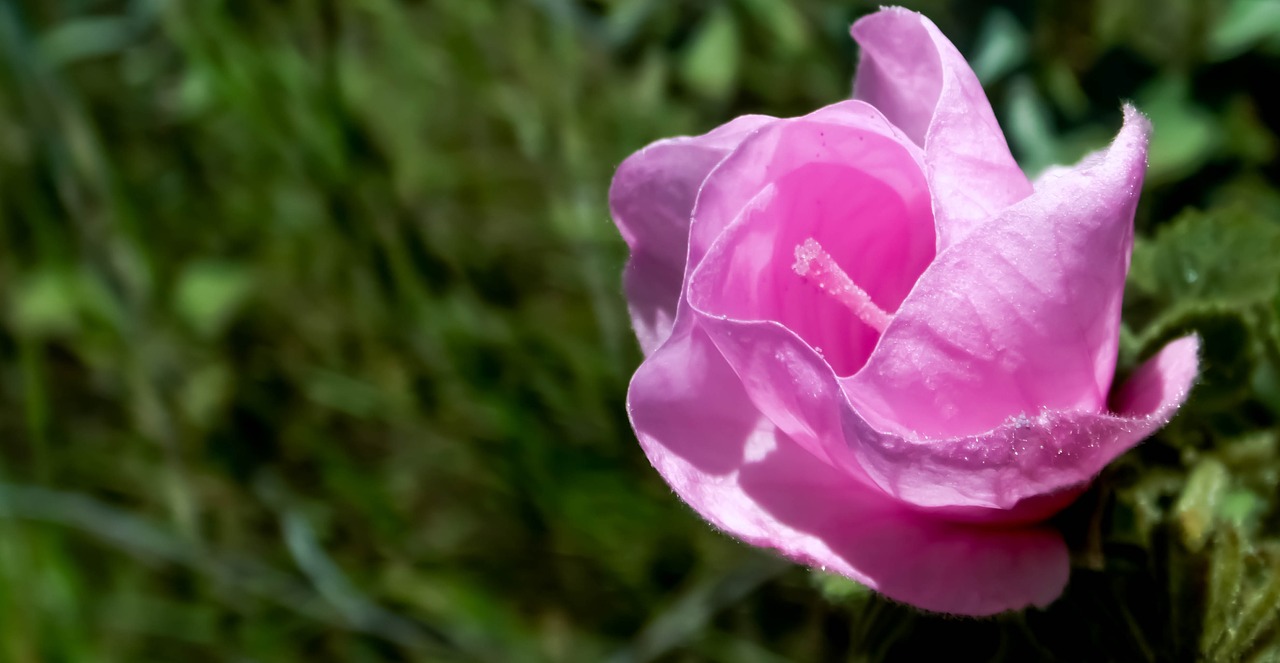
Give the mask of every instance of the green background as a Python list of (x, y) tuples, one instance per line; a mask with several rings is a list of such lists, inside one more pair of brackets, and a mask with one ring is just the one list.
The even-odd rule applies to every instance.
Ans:
[(703, 132), (743, 112), (797, 115), (848, 96), (856, 55), (847, 26), (877, 3), (768, 0), (6, 0), (0, 3), (0, 661), (723, 661), (1040, 660), (1087, 661), (1280, 660), (1280, 450), (1280, 170), (1277, 159), (1280, 5), (1276, 0), (915, 1), (974, 63), (1019, 160), (1030, 173), (1104, 146), (1119, 126), (1121, 100), (1134, 100), (1156, 126), (1126, 304), (1121, 373), (1171, 337), (1195, 330), (1206, 340), (1202, 381), (1175, 423), (1109, 468), (1091, 492), (1059, 518), (1077, 562), (1067, 595), (1049, 609), (979, 621), (926, 615), (741, 545), (703, 524), (649, 469), (624, 417), (625, 384), (639, 361), (619, 285), (626, 250), (607, 215), (606, 194), (613, 168), (628, 154), (660, 136)]

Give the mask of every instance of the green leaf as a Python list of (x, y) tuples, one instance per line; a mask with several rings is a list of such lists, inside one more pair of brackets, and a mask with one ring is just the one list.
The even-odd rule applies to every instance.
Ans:
[(1225, 60), (1240, 55), (1261, 42), (1267, 41), (1274, 42), (1280, 39), (1280, 3), (1275, 0), (1233, 0), (1226, 12), (1216, 23), (1209, 34), (1207, 48), (1209, 57), (1214, 60)]
[(641, 31), (659, 7), (658, 3), (654, 3), (649, 0), (620, 0), (610, 6), (604, 22), (604, 33), (609, 44), (616, 49), (630, 44)]
[(1271, 162), (1277, 154), (1277, 139), (1262, 119), (1256, 103), (1251, 97), (1242, 96), (1234, 99), (1226, 106), (1221, 122), (1225, 139), (1225, 146), (1232, 155), (1238, 155), (1241, 159), (1251, 163), (1264, 164)]
[(35, 336), (45, 336), (71, 333), (78, 327), (80, 320), (79, 298), (76, 284), (72, 276), (60, 270), (49, 269), (36, 272), (28, 277), (15, 288), (11, 296), (10, 310), (14, 325), (18, 329)]
[(1254, 547), (1233, 529), (1227, 527), (1215, 541), (1215, 548), (1210, 568), (1205, 624), (1202, 639), (1202, 650), (1206, 660), (1222, 661), (1273, 660), (1280, 654), (1280, 612), (1275, 608), (1280, 602), (1280, 553), (1272, 546)]
[(1224, 528), (1215, 539), (1209, 566), (1204, 627), (1202, 635), (1202, 649), (1206, 654), (1219, 650), (1239, 612), (1241, 591), (1245, 576), (1245, 545), (1236, 529)]
[(1005, 110), (1007, 137), (1024, 171), (1033, 177), (1046, 168), (1060, 161), (1059, 157), (1060, 151), (1051, 111), (1030, 78), (1020, 74), (1009, 83)]
[(1215, 459), (1209, 458), (1202, 461), (1192, 470), (1182, 494), (1175, 506), (1175, 514), (1182, 531), (1183, 540), (1187, 548), (1193, 552), (1198, 552), (1202, 550), (1215, 529), (1219, 510), (1228, 488), (1230, 477), (1225, 467)]
[(231, 320), (250, 292), (252, 280), (247, 270), (240, 265), (224, 262), (202, 261), (189, 264), (182, 272), (178, 280), (174, 297), (174, 307), (179, 316), (198, 333), (207, 337), (213, 337), (220, 333)]
[(1154, 239), (1136, 241), (1128, 284), (1141, 294), (1153, 297), (1165, 304), (1194, 302), (1239, 305), (1267, 301), (1275, 296), (1280, 285), (1280, 224), (1262, 217), (1245, 206), (1231, 206), (1206, 211), (1188, 210), (1158, 232)]
[(737, 81), (741, 52), (739, 28), (735, 19), (729, 11), (722, 6), (711, 12), (698, 27), (682, 58), (679, 71), (685, 83), (701, 96), (717, 100), (725, 99), (732, 91)]
[(864, 585), (846, 577), (839, 575), (815, 570), (811, 572), (810, 577), (812, 583), (829, 603), (843, 605), (864, 600), (872, 596), (872, 591)]
[(1201, 48), (1201, 26), (1204, 22), (1203, 3), (1199, 0), (1131, 0), (1123, 2), (1100, 2), (1093, 6), (1095, 38), (1107, 45), (1122, 44), (1136, 51), (1155, 64), (1168, 66), (1181, 64), (1198, 56)]
[(58, 66), (72, 63), (81, 60), (115, 54), (135, 43), (141, 26), (129, 17), (102, 17), (98, 18), (81, 18), (58, 26), (41, 37), (40, 50), (50, 63)]
[(1206, 416), (1221, 416), (1231, 414), (1239, 402), (1250, 394), (1250, 379), (1258, 364), (1249, 323), (1241, 312), (1217, 305), (1192, 303), (1175, 307), (1148, 328), (1142, 339), (1140, 356), (1148, 357), (1172, 340), (1194, 333), (1202, 339), (1200, 374), (1197, 384), (1185, 409)]
[(1063, 59), (1058, 59), (1047, 64), (1043, 74), (1046, 93), (1056, 106), (1060, 110), (1070, 119), (1077, 120), (1084, 116), (1089, 110), (1089, 98), (1083, 89), (1077, 76), (1067, 61)]
[(1149, 153), (1148, 182), (1155, 183), (1180, 179), (1205, 163), (1215, 152), (1225, 139), (1218, 119), (1191, 100), (1190, 81), (1184, 75), (1172, 74), (1157, 79), (1146, 85), (1137, 95), (1136, 104), (1150, 117), (1153, 127)]
[(195, 370), (188, 374), (178, 393), (178, 401), (183, 413), (189, 421), (203, 428), (209, 426), (224, 406), (230, 394), (233, 383), (233, 375), (227, 367), (220, 363), (210, 363)]
[(970, 63), (975, 73), (985, 87), (998, 81), (1025, 63), (1028, 57), (1030, 48), (1028, 35), (1016, 18), (1007, 9), (996, 7), (988, 12), (983, 22)]
[(810, 37), (806, 22), (797, 9), (786, 0), (736, 0), (764, 30), (768, 31), (772, 39), (772, 47), (779, 52), (786, 54), (795, 54), (803, 51), (809, 43)]

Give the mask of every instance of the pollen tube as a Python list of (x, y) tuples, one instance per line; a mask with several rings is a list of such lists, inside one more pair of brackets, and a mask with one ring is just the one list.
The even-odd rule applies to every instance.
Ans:
[(815, 239), (811, 237), (795, 247), (795, 261), (793, 268), (796, 274), (815, 284), (818, 288), (834, 298), (850, 310), (863, 322), (878, 332), (883, 332), (891, 317), (876, 305), (865, 291), (855, 284)]

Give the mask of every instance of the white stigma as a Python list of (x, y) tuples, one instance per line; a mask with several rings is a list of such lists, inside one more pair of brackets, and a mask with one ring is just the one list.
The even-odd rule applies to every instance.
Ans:
[(845, 306), (863, 322), (878, 332), (883, 332), (891, 318), (873, 302), (868, 293), (856, 285), (814, 238), (809, 238), (795, 248), (795, 262), (793, 266), (795, 273), (810, 282)]

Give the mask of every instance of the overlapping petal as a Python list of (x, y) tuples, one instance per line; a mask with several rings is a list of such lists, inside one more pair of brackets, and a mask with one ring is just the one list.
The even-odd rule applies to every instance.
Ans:
[(850, 31), (862, 50), (855, 82), (855, 97), (873, 105), (924, 149), (926, 173), (934, 198), (939, 252), (968, 236), (993, 215), (1030, 194), (1032, 187), (1013, 159), (983, 89), (965, 59), (929, 19), (915, 12), (900, 8), (886, 8), (856, 22)]
[(704, 186), (695, 211), (694, 234), (718, 227), (717, 240), (689, 274), (689, 302), (712, 316), (777, 321), (822, 350), (827, 361), (842, 375), (854, 374), (865, 362), (880, 335), (826, 291), (798, 276), (793, 269), (797, 247), (811, 238), (820, 244), (881, 310), (894, 312), (934, 257), (934, 238), (929, 193), (916, 156), (875, 110), (858, 102), (845, 102), (801, 118), (779, 121), (752, 136), (718, 166)]
[(1104, 410), (1115, 366), (1122, 294), (1132, 243), (1132, 222), (1144, 172), (1149, 122), (1131, 107), (1125, 109), (1125, 125), (1108, 150), (1043, 181), (1037, 193), (1004, 211), (976, 234), (942, 252), (926, 271), (881, 338), (865, 367), (844, 385), (856, 406), (877, 428), (911, 437), (933, 438), (982, 433), (1020, 415), (1034, 416), (1043, 410), (1098, 412)]
[(774, 120), (764, 116), (743, 116), (704, 135), (660, 140), (632, 155), (620, 165), (614, 177), (609, 194), (610, 212), (631, 251), (631, 257), (624, 274), (624, 287), (634, 327), (643, 352), (649, 355), (670, 333), (684, 276), (691, 215), (698, 191), (711, 169), (753, 131)]
[(858, 22), (852, 31), (863, 47), (855, 99), (795, 119), (745, 118), (703, 137), (658, 143), (623, 163), (610, 194), (614, 215), (633, 252), (626, 282), (636, 328), (647, 357), (627, 395), (632, 423), (650, 460), (679, 495), (710, 522), (744, 540), (857, 579), (891, 597), (931, 610), (980, 615), (1053, 601), (1067, 580), (1067, 556), (1059, 534), (1040, 524), (1075, 498), (1104, 465), (1164, 425), (1185, 400), (1197, 374), (1199, 342), (1194, 336), (1173, 341), (1113, 392), (1121, 299), (1132, 243), (1132, 221), (1145, 166), (1148, 122), (1131, 107), (1112, 146), (1070, 168), (1052, 169), (1032, 186), (1014, 163), (978, 81), (959, 54), (931, 22), (914, 12), (889, 8)]
[(775, 549), (794, 560), (852, 577), (892, 598), (930, 610), (982, 616), (1030, 605), (1046, 605), (1060, 594), (1068, 575), (1068, 558), (1060, 535), (1048, 528), (995, 528), (947, 521), (919, 513), (818, 460), (784, 434), (754, 407), (737, 377), (715, 347), (688, 317), (671, 339), (639, 368), (631, 386), (628, 405), (633, 425), (649, 459), (679, 496), (713, 524), (750, 544)]
[[(778, 178), (816, 161), (835, 163), (831, 158), (837, 154), (856, 160), (856, 146), (835, 140), (825, 142), (822, 127), (829, 127), (834, 131), (843, 128), (868, 136), (896, 137), (898, 143), (918, 163), (923, 156), (898, 129), (890, 124), (878, 110), (861, 101), (845, 101), (821, 108), (803, 117), (780, 120), (754, 133), (712, 170), (699, 193), (694, 211), (689, 244), (689, 266), (699, 265), (713, 243), (751, 200)], [(876, 173), (881, 182), (894, 189), (915, 189), (919, 166), (912, 170), (893, 169)], [(804, 133), (803, 147), (789, 144), (795, 132)], [(805, 131), (804, 127), (817, 128), (815, 132)]]
[(1190, 337), (1173, 342), (1148, 362), (1117, 392), (1114, 411), (1036, 411), (973, 435), (953, 435), (925, 438), (876, 429), (846, 397), (832, 369), (802, 338), (776, 322), (723, 319), (701, 313), (696, 318), (738, 376), (749, 399), (771, 422), (819, 459), (842, 472), (850, 483), (875, 486), (897, 500), (959, 520), (1003, 524), (1034, 522), (1054, 514), (1109, 462), (1163, 426), (1186, 399), (1197, 373), (1198, 339)]
[[(908, 438), (876, 430), (852, 408), (844, 409), (845, 437), (858, 447), (856, 454), (861, 467), (887, 492), (914, 505), (939, 508), (959, 517), (997, 522), (1049, 516), (1062, 504), (1027, 502), (1082, 486), (1098, 474), (1106, 464), (1165, 425), (1187, 398), (1198, 371), (1199, 338), (1191, 336), (1171, 342), (1143, 365), (1117, 393), (1114, 412), (1048, 410), (1016, 418), (981, 434), (933, 439)], [(1018, 513), (1001, 513), (1021, 507)]]
[[(1145, 155), (1146, 120), (1130, 109), (1125, 127), (1109, 150), (1046, 182), (1044, 190), (992, 223), (991, 235), (975, 236), (938, 257), (919, 280), (862, 370), (842, 380), (799, 325), (758, 313), (768, 307), (740, 306), (759, 293), (737, 291), (757, 283), (765, 294), (790, 291), (762, 275), (764, 269), (787, 269), (778, 265), (753, 267), (758, 250), (772, 241), (767, 218), (756, 227), (754, 215), (769, 209), (778, 194), (769, 187), (745, 208), (691, 275), (687, 296), (700, 326), (733, 369), (752, 404), (793, 441), (853, 481), (877, 486), (898, 499), (963, 519), (990, 522), (1026, 522), (1051, 515), (1108, 462), (1164, 424), (1185, 398), (1196, 373), (1197, 341), (1189, 338), (1171, 345), (1121, 393), (1132, 394), (1118, 414), (1108, 414), (1106, 400), (1115, 360), (1119, 302), (1131, 239), (1131, 220)], [(933, 289), (950, 298), (960, 292), (983, 306), (929, 297)], [(726, 179), (733, 164), (728, 158), (717, 170)]]
[[(801, 118), (779, 121), (755, 133), (710, 174), (695, 208), (687, 297), (761, 409), (786, 434), (820, 458), (859, 473), (841, 440), (841, 423), (833, 402), (814, 401), (804, 383), (829, 378), (832, 366), (844, 376), (857, 372), (873, 349), (880, 335), (819, 287), (806, 282), (793, 271), (795, 248), (810, 237), (818, 239), (882, 309), (895, 311), (932, 258), (934, 242), (928, 190), (919, 167), (919, 153), (874, 110), (860, 102), (842, 102)], [(823, 353), (813, 366), (822, 376), (798, 373), (802, 364), (784, 359), (782, 347), (759, 337), (776, 330), (749, 329), (736, 321), (767, 321), (804, 339), (803, 351)], [(698, 234), (716, 228), (716, 242), (698, 259)]]

